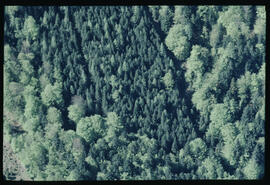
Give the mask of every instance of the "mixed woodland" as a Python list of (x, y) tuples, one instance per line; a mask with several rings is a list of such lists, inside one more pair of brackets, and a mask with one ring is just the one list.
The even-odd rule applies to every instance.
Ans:
[[(163, 180), (220, 179), (259, 179), (264, 177), (265, 126), (265, 55), (266, 13), (265, 6), (36, 6), (6, 6), (4, 16), (4, 106), (4, 138), (25, 168), (30, 179), (37, 180)], [(12, 172), (4, 171), (5, 178), (9, 180)]]

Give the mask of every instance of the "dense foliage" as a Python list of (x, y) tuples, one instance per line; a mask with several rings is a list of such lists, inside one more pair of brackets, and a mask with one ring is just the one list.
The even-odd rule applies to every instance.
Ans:
[(30, 177), (35, 180), (69, 180), (162, 179), (257, 179), (264, 177), (265, 68), (265, 42), (266, 22), (265, 7), (261, 6), (118, 6), (64, 7), (29, 7), (10, 6), (5, 8), (4, 41), (4, 136), (25, 166)]

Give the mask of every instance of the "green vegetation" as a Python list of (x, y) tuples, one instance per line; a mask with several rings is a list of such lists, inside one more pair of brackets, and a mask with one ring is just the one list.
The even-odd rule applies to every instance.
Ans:
[[(7, 6), (5, 8), (4, 39), (4, 138), (25, 168), (28, 175), (32, 180), (115, 180), (206, 179), (258, 179), (264, 177), (265, 95), (265, 54), (266, 14), (264, 6), (109, 6), (71, 7)], [(5, 179), (14, 179), (13, 169), (20, 168), (5, 165)]]

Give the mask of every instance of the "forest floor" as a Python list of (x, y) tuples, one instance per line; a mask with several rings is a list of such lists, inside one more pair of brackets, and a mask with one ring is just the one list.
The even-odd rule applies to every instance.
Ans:
[[(29, 181), (31, 180), (27, 173), (27, 171), (23, 164), (22, 164), (20, 160), (17, 156), (13, 151), (11, 147), (9, 142), (5, 141), (5, 137), (4, 136), (3, 143), (3, 175), (6, 180), (11, 180), (18, 181), (23, 180)], [(4, 112), (4, 116), (8, 117), (9, 119), (13, 120), (9, 113)]]
[(27, 174), (27, 172), (25, 168), (13, 151), (9, 143), (5, 141), (3, 141), (3, 175), (6, 177), (3, 177), (7, 180), (12, 180), (16, 181), (25, 180), (29, 181), (31, 180)]

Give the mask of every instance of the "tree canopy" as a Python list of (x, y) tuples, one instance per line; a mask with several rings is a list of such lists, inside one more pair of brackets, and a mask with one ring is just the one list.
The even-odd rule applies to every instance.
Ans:
[[(14, 153), (25, 168), (31, 180), (53, 181), (64, 180), (72, 181), (83, 180), (171, 180), (212, 179), (260, 179), (264, 177), (265, 131), (265, 74), (266, 10), (265, 6), (189, 6), (157, 5), (155, 6), (5, 6), (4, 21), (4, 90), (3, 115), (4, 141), (11, 146)], [(10, 172), (3, 172), (9, 180), (14, 178)], [(3, 162), (7, 164), (13, 163), (6, 157)]]

